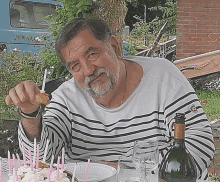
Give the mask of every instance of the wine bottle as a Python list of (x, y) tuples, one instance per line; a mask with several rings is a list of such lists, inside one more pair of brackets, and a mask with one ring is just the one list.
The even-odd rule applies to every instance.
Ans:
[(197, 174), (196, 168), (195, 161), (191, 154), (190, 154), (185, 146), (185, 140), (184, 142), (185, 134), (185, 114), (181, 113), (176, 113), (174, 126), (174, 143), (170, 150), (167, 152), (161, 163), (159, 170), (159, 175), (160, 181), (171, 182), (196, 182)]

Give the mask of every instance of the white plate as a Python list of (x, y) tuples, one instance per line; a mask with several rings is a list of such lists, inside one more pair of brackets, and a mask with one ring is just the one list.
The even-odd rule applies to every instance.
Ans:
[[(110, 166), (104, 164), (94, 163), (90, 163), (89, 166), (87, 177), (87, 182), (96, 182), (105, 180), (115, 175), (116, 173), (116, 169)], [(80, 182), (83, 181), (84, 181), (85, 170), (87, 165), (87, 162), (79, 162), (81, 163), (77, 163), (76, 172), (76, 174), (75, 175)], [(65, 164), (65, 169), (73, 173), (74, 169), (75, 163), (68, 163), (70, 164)]]

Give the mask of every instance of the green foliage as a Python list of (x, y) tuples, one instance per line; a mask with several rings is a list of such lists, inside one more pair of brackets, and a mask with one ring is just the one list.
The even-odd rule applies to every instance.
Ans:
[(7, 106), (5, 102), (5, 98), (9, 92), (10, 89), (14, 87), (18, 83), (27, 80), (32, 80), (36, 82), (36, 83), (40, 85), (42, 81), (43, 73), (44, 70), (41, 69), (41, 64), (37, 62), (37, 57), (35, 57), (29, 53), (28, 52), (24, 52), (22, 56), (20, 56), (16, 53), (0, 53), (1, 66), (0, 67), (0, 121), (3, 119), (14, 119), (18, 118), (17, 112), (16, 112), (14, 107), (10, 106)]
[(140, 22), (138, 22), (134, 24), (134, 28), (131, 32), (129, 36), (132, 37), (129, 39), (133, 39), (132, 38), (137, 41), (137, 45), (139, 40), (139, 45), (142, 46), (144, 45), (144, 37), (145, 39), (145, 46), (149, 46), (152, 41), (154, 36), (153, 35), (149, 30), (150, 26), (148, 23)]
[(201, 100), (206, 100), (207, 102), (207, 104), (202, 104), (202, 106), (207, 116), (209, 121), (211, 121), (215, 119), (220, 119), (220, 104), (219, 106), (220, 100), (220, 90), (216, 90), (214, 91), (198, 91), (197, 93), (200, 101)]
[(166, 34), (164, 34), (161, 40), (168, 39), (169, 34), (170, 35), (175, 35), (176, 31), (176, 15), (177, 9), (176, 11), (177, 0), (166, 0), (166, 1), (163, 6), (163, 4), (159, 2), (158, 3), (157, 5), (152, 7), (148, 8), (152, 13), (155, 12), (156, 16), (153, 20), (150, 21), (145, 23), (144, 20), (134, 23), (134, 27), (129, 36), (137, 41), (140, 45), (140, 47), (143, 47), (143, 45), (149, 47), (153, 43), (155, 35), (158, 33), (161, 28), (165, 23), (167, 21), (168, 23), (166, 27)]
[(51, 20), (54, 22), (50, 24), (50, 26), (49, 30), (52, 32), (51, 37), (55, 38), (58, 34), (61, 27), (65, 25), (66, 23), (71, 21), (72, 19), (76, 17), (80, 17), (85, 16), (88, 11), (91, 10), (92, 6), (92, 0), (58, 0), (58, 2), (60, 2), (64, 4), (64, 7), (57, 7), (56, 12), (57, 10), (57, 16), (47, 16), (46, 19)]
[[(51, 77), (54, 78), (62, 76), (66, 76), (71, 77), (71, 76), (68, 71), (66, 71), (65, 67), (60, 61), (57, 55), (54, 46), (55, 48), (55, 39), (59, 32), (62, 27), (68, 22), (70, 22), (73, 18), (80, 17), (86, 17), (89, 12), (92, 8), (92, 0), (57, 0), (65, 5), (63, 6), (65, 7), (57, 7), (56, 12), (57, 10), (57, 16), (47, 16), (45, 19), (50, 20), (54, 23), (51, 23), (49, 29), (51, 33), (51, 35), (47, 37), (42, 37), (45, 41), (45, 46), (42, 47), (40, 53), (39, 57), (42, 61), (42, 65), (46, 68), (49, 69), (53, 66)], [(53, 40), (50, 39), (52, 38)]]
[(160, 4), (156, 6), (149, 8), (150, 11), (157, 11), (160, 16), (155, 17), (155, 19), (151, 22), (149, 24), (149, 31), (153, 33), (156, 33), (163, 25), (166, 21), (168, 21), (168, 25), (167, 26), (166, 31), (168, 34), (175, 35), (176, 31), (176, 25), (177, 15), (176, 17), (177, 10), (176, 8), (177, 4), (177, 0), (166, 0), (164, 6), (160, 5)]

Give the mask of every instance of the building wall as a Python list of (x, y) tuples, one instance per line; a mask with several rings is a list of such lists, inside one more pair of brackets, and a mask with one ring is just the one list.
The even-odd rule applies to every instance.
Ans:
[(220, 50), (220, 0), (178, 0), (177, 7), (177, 46), (176, 50), (177, 52), (176, 59), (180, 59), (205, 53), (216, 50)]

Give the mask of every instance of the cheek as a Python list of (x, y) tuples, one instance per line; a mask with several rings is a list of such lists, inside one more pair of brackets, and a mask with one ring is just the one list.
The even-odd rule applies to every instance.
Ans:
[[(104, 56), (100, 57), (99, 62), (100, 62), (100, 66), (98, 67), (102, 67), (105, 68), (109, 71), (111, 72), (115, 72), (115, 71), (117, 68), (118, 67), (118, 63), (116, 58), (112, 52), (108, 53), (106, 52)], [(110, 54), (111, 53), (113, 54)]]
[(79, 73), (77, 74), (73, 74), (71, 75), (75, 78), (74, 79), (79, 86), (83, 86), (84, 84), (85, 77), (81, 74)]

